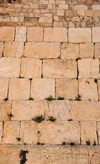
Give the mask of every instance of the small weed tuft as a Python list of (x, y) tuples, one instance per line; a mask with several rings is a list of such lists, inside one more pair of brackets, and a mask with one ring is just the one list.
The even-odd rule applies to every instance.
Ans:
[(81, 101), (80, 97), (81, 99), (81, 96), (79, 94), (78, 97), (75, 98), (76, 101)]
[(62, 145), (66, 145), (66, 142), (62, 142)]
[(52, 122), (56, 121), (56, 118), (52, 117), (54, 116), (49, 116), (49, 119), (48, 120)]
[(72, 99), (69, 99), (69, 101), (72, 101)]
[(77, 61), (82, 59), (80, 58), (79, 56), (76, 60)]
[(20, 157), (21, 158), (20, 163), (21, 164), (22, 164), (26, 163), (27, 159), (26, 158), (26, 153), (28, 153), (27, 149), (26, 151), (24, 150), (20, 150), (19, 158)]
[(41, 143), (39, 142), (37, 142), (37, 145), (41, 145)]
[(72, 119), (68, 119), (68, 121), (74, 121)]
[(50, 95), (47, 99), (46, 97), (45, 100), (51, 101), (56, 99), (54, 98)]
[(64, 100), (64, 97), (58, 97), (57, 100)]
[(41, 114), (40, 116), (36, 116), (33, 118), (31, 119), (34, 121), (38, 123), (42, 122), (44, 119), (44, 118)]
[(11, 113), (9, 114), (8, 115), (8, 116), (13, 117), (12, 113)]
[(76, 144), (74, 142), (70, 142), (70, 145), (73, 146)]
[(88, 139), (86, 142), (86, 145), (91, 145), (90, 141)]
[(16, 137), (17, 141), (21, 141), (21, 138), (18, 137), (17, 139)]
[(5, 98), (4, 101), (7, 101), (8, 99), (9, 98)]
[(30, 97), (29, 100), (34, 100), (34, 98)]
[(93, 146), (96, 146), (96, 141), (94, 140)]
[(94, 79), (94, 82), (97, 83), (97, 79)]

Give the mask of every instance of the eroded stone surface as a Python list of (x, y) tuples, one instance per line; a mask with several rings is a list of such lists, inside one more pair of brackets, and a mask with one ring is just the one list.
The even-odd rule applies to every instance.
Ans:
[(5, 27), (0, 27), (0, 41), (13, 41), (14, 40), (14, 36), (15, 28), (14, 27), (10, 27), (4, 26)]
[(84, 44), (80, 44), (80, 58), (93, 58), (93, 43), (86, 43)]
[(9, 79), (7, 78), (0, 78), (0, 99), (2, 99), (2, 100), (6, 98), (7, 98), (8, 90), (8, 85)]
[(2, 57), (3, 50), (4, 46), (3, 42), (0, 42), (0, 57)]
[(33, 42), (38, 42), (43, 41), (43, 28), (41, 27), (28, 27), (27, 30), (27, 41), (30, 42), (30, 41)]
[(8, 100), (7, 102), (5, 101), (0, 101), (0, 121), (10, 120), (9, 114), (11, 113), (11, 104)]
[(16, 32), (15, 41), (21, 41), (25, 42), (26, 40), (26, 27), (24, 26), (20, 26), (22, 27), (17, 26), (16, 28)]
[(0, 122), (0, 143), (1, 145), (1, 141), (3, 133), (3, 122)]
[(94, 42), (100, 42), (100, 27), (93, 27), (92, 29), (93, 41)]

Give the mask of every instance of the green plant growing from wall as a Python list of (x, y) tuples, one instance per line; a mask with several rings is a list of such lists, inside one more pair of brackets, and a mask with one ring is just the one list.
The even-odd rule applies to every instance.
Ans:
[(26, 163), (27, 159), (26, 158), (26, 153), (28, 153), (28, 151), (26, 150), (20, 150), (19, 158), (20, 157), (21, 158), (20, 163), (21, 164), (22, 164)]
[(52, 122), (56, 121), (56, 118), (52, 117), (54, 116), (49, 116), (49, 119), (48, 120)]
[(97, 79), (94, 79), (94, 82), (97, 83)]
[(42, 122), (44, 119), (44, 118), (41, 114), (40, 116), (36, 116), (33, 118), (31, 119), (34, 121), (38, 123)]
[(54, 98), (50, 95), (49, 97), (45, 98), (45, 100), (51, 101), (56, 99)]
[(86, 143), (86, 145), (91, 145), (90, 140), (87, 140)]
[(77, 57), (76, 61), (81, 60), (81, 58), (79, 57)]
[(76, 144), (74, 142), (70, 142), (70, 145), (73, 146)]
[(21, 138), (19, 137), (15, 138), (18, 140), (16, 141), (21, 141)]
[(65, 140), (63, 143), (62, 141), (62, 145), (66, 145), (66, 144)]
[(96, 146), (96, 141), (94, 140), (93, 146)]
[(30, 97), (29, 96), (29, 100), (34, 100), (34, 98)]
[(64, 97), (58, 97), (57, 100), (64, 100)]

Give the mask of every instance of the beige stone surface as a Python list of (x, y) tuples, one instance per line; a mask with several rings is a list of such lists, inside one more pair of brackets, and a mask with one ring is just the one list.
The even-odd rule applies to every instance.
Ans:
[(98, 139), (98, 143), (100, 146), (100, 121), (98, 122), (97, 123), (97, 127)]
[(100, 100), (100, 80), (98, 80), (98, 90), (99, 102)]
[(5, 57), (22, 57), (23, 53), (24, 46), (24, 42), (19, 42), (15, 41), (17, 42), (5, 42), (4, 56)]
[(43, 28), (41, 27), (27, 27), (27, 41), (30, 42), (30, 41), (37, 42), (43, 41)]
[(54, 99), (55, 95), (55, 79), (52, 79), (48, 78), (50, 79), (44, 78), (40, 78), (42, 79), (39, 78), (37, 79), (33, 79), (31, 85), (31, 97), (33, 97), (35, 99), (42, 99), (42, 100), (50, 96), (51, 94)]
[(75, 5), (74, 8), (76, 10), (87, 10), (89, 8), (85, 5)]
[(66, 99), (75, 99), (76, 96), (77, 98), (78, 94), (78, 80), (74, 79), (56, 79), (56, 95), (57, 99), (59, 97), (64, 97)]
[(87, 43), (83, 44), (80, 44), (80, 58), (92, 58), (93, 60), (93, 43)]
[(3, 50), (4, 46), (3, 42), (0, 42), (0, 57), (2, 57)]
[(100, 43), (96, 43), (95, 46), (95, 58), (99, 58), (100, 60)]
[(18, 121), (5, 121), (4, 124), (4, 128), (3, 139), (2, 140), (3, 144), (18, 144), (18, 142), (16, 138), (20, 137), (20, 122)]
[(9, 87), (9, 99), (12, 100), (28, 100), (30, 96), (30, 80), (28, 79), (11, 78), (10, 80)]
[(93, 42), (100, 42), (100, 27), (94, 27), (93, 26), (92, 31)]
[(20, 63), (21, 59), (19, 58), (11, 58), (3, 57), (5, 58), (0, 58), (0, 77), (19, 77), (20, 67)]
[(32, 58), (30, 57), (42, 59), (45, 58), (58, 58), (60, 55), (60, 43), (51, 43), (43, 42), (39, 43), (33, 42), (30, 42), (26, 43), (25, 47), (24, 56), (28, 57)]
[(9, 79), (7, 78), (0, 78), (0, 99), (4, 99), (7, 98), (8, 89), (8, 85)]
[(12, 110), (13, 118), (12, 116), (11, 120), (31, 120), (32, 118), (33, 116), (33, 118), (38, 115), (42, 115), (44, 116), (45, 109), (46, 111), (48, 108), (48, 103), (45, 101), (37, 101), (33, 100), (35, 101), (13, 101), (12, 104)]
[(63, 43), (61, 46), (61, 59), (76, 59), (80, 56), (79, 53), (79, 45), (77, 44), (73, 44)]
[(44, 41), (47, 42), (67, 42), (67, 29), (65, 28), (44, 28)]
[(89, 28), (69, 28), (68, 32), (69, 36), (69, 43), (78, 43), (91, 42), (91, 29)]
[(3, 122), (0, 122), (0, 145), (1, 143), (3, 132)]
[(26, 78), (34, 78), (41, 77), (42, 61), (38, 59), (30, 58), (22, 58), (21, 63), (21, 67), (20, 76)]
[(76, 78), (77, 76), (77, 62), (74, 60), (70, 60), (66, 61), (68, 60), (52, 59), (54, 60), (43, 60), (43, 77), (47, 77), (58, 78)]
[(81, 121), (80, 125), (81, 123), (81, 144), (86, 144), (86, 140), (87, 142), (89, 140), (93, 146), (94, 140), (95, 140), (97, 144), (97, 141), (96, 128), (96, 121)]
[(64, 10), (60, 9), (58, 9), (57, 12), (57, 16), (64, 16)]
[(16, 32), (15, 41), (19, 41), (26, 42), (26, 27), (24, 26), (18, 27), (20, 26), (16, 26)]
[(98, 84), (94, 82), (94, 79), (82, 79), (80, 80), (79, 81), (79, 95), (80, 95), (82, 100), (93, 100), (98, 101), (97, 85)]
[(0, 27), (0, 41), (13, 41), (14, 40), (14, 36), (15, 28), (13, 27), (2, 26), (4, 27)]
[(9, 114), (11, 113), (11, 102), (7, 101), (0, 101), (0, 121), (10, 120)]

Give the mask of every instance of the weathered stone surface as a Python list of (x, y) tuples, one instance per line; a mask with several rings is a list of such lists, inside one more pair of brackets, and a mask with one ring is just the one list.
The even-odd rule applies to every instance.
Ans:
[(22, 58), (21, 63), (21, 69), (20, 76), (26, 78), (32, 78), (41, 77), (41, 73), (42, 61), (38, 59), (28, 58)]
[(9, 101), (5, 102), (6, 101), (0, 101), (0, 121), (10, 120), (9, 114), (11, 113), (11, 103)]
[(69, 28), (69, 42), (74, 43), (78, 43), (91, 42), (91, 29), (89, 28)]
[(87, 43), (83, 44), (80, 44), (80, 58), (92, 58), (93, 60), (93, 43)]
[(8, 78), (0, 78), (0, 99), (4, 99), (7, 98), (8, 86)]
[(100, 102), (100, 80), (98, 80), (98, 88), (99, 100)]
[(2, 57), (3, 49), (4, 45), (3, 42), (0, 42), (0, 57)]
[(0, 122), (0, 143), (1, 145), (1, 141), (3, 133), (3, 122)]
[(47, 110), (48, 106), (48, 103), (45, 101), (37, 101), (33, 100), (35, 101), (13, 101), (12, 104), (12, 110), (13, 118), (12, 116), (11, 120), (31, 120), (32, 118), (33, 116), (33, 118), (38, 115), (43, 115), (44, 117), (44, 111)]
[(93, 42), (100, 42), (100, 27), (94, 27), (93, 26), (92, 31)]
[(96, 121), (82, 121), (81, 124), (81, 144), (86, 144), (86, 141), (88, 141), (88, 139), (93, 146), (94, 140), (95, 140), (97, 144), (96, 128)]
[(79, 56), (79, 45), (77, 44), (73, 44), (63, 43), (61, 46), (61, 59), (77, 59)]
[(100, 121), (98, 122), (97, 123), (97, 127), (98, 139), (99, 143), (98, 143), (100, 146)]
[(5, 42), (4, 56), (5, 57), (22, 57), (23, 53), (24, 46), (24, 42)]
[(54, 60), (43, 60), (43, 77), (47, 77), (58, 78), (76, 78), (77, 76), (77, 62), (74, 60), (67, 60), (69, 61), (65, 60), (55, 59), (56, 60), (52, 59)]
[(30, 42), (26, 43), (25, 47), (24, 56), (29, 57), (37, 58), (41, 59), (46, 58), (58, 58), (60, 55), (60, 44), (58, 43), (49, 43), (45, 42), (37, 43), (33, 42)]
[(95, 46), (95, 58), (99, 58), (100, 60), (100, 43), (96, 43)]
[(19, 77), (20, 67), (20, 63), (21, 59), (19, 58), (9, 58), (3, 57), (5, 58), (0, 58), (0, 77)]
[(0, 27), (0, 41), (13, 41), (14, 40), (14, 36), (15, 28), (13, 27), (2, 26), (4, 27)]
[(79, 95), (80, 95), (82, 100), (93, 100), (98, 101), (97, 85), (98, 84), (94, 82), (94, 79), (87, 79), (89, 80), (85, 79), (81, 79), (83, 80), (79, 80)]
[(75, 5), (74, 8), (76, 10), (87, 10), (89, 8), (85, 5)]
[(31, 85), (31, 97), (33, 97), (35, 99), (44, 99), (50, 96), (51, 94), (53, 98), (54, 96), (55, 98), (55, 79), (51, 79), (43, 78), (40, 79), (40, 78), (36, 79), (33, 79)]
[(27, 30), (27, 41), (30, 42), (30, 41), (37, 42), (43, 41), (43, 28), (41, 27), (28, 27)]
[(22, 27), (17, 26), (16, 28), (16, 32), (15, 41), (21, 41), (25, 42), (26, 40), (26, 27), (24, 26), (20, 26)]
[(47, 42), (67, 42), (67, 29), (65, 28), (44, 28), (44, 41)]
[(78, 80), (74, 79), (56, 79), (56, 95), (57, 99), (59, 97), (64, 97), (66, 99), (75, 99), (76, 96), (77, 98), (78, 94)]
[(9, 99), (12, 100), (28, 100), (30, 96), (30, 81), (27, 79), (20, 79), (16, 78), (12, 78), (10, 79), (9, 88)]

